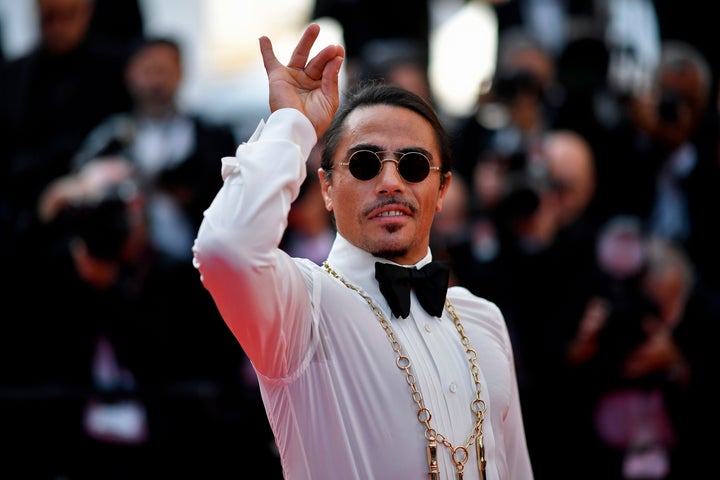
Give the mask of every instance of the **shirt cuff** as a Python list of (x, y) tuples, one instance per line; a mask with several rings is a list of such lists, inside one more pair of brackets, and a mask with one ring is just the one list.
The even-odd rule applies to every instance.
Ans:
[[(238, 150), (246, 144), (258, 142), (288, 141), (298, 146), (304, 159), (308, 158), (312, 149), (317, 141), (315, 130), (309, 119), (297, 109), (289, 108), (283, 108), (274, 112), (268, 117), (267, 121), (261, 120), (253, 133), (247, 141), (240, 145)], [(227, 157), (222, 159), (222, 176), (224, 180), (234, 172), (237, 165), (236, 157)]]

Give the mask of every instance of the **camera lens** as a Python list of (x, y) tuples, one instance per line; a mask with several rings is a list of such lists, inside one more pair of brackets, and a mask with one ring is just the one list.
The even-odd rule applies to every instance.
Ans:
[(679, 117), (679, 108), (682, 101), (678, 94), (671, 90), (664, 90), (658, 104), (658, 116), (660, 120), (666, 123), (673, 123), (677, 121)]

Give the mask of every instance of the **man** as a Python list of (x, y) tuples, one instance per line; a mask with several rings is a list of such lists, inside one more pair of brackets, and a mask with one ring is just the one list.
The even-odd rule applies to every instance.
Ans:
[(124, 78), (133, 102), (131, 109), (108, 116), (89, 133), (74, 158), (74, 167), (78, 169), (97, 158), (110, 154), (127, 157), (133, 165), (147, 195), (150, 237), (155, 248), (175, 261), (189, 263), (192, 243), (202, 218), (202, 213), (222, 183), (215, 164), (218, 158), (233, 153), (236, 145), (234, 134), (228, 125), (210, 123), (194, 112), (183, 110), (179, 104), (178, 93), (184, 79), (181, 45), (171, 37), (146, 38), (134, 47), (126, 68)]
[[(316, 23), (309, 25), (285, 67), (277, 60), (268, 37), (260, 37), (260, 48), (268, 78), (271, 115), (233, 157), (223, 159), (224, 185), (205, 214), (194, 248), (195, 264), (224, 318), (254, 365), (287, 479), (501, 479), (528, 480), (533, 478), (526, 445), (510, 340), (503, 318), (496, 306), (457, 286), (449, 289), (445, 305), (446, 270), (431, 288), (418, 285), (413, 293), (396, 297), (402, 304), (392, 309), (380, 290), (393, 300), (390, 289), (374, 278), (389, 275), (381, 265), (422, 276), (414, 267), (434, 266), (428, 240), (434, 215), (440, 209), (451, 180), (449, 146), (441, 124), (430, 106), (418, 96), (392, 85), (372, 84), (349, 98), (339, 112), (338, 73), (345, 55), (342, 47), (329, 44), (309, 59), (309, 52), (320, 31)], [(325, 207), (333, 214), (338, 234), (324, 265), (293, 257), (278, 249), (289, 208), (307, 174), (305, 161), (319, 137), (325, 146), (318, 171)], [(427, 290), (439, 297), (440, 306), (433, 306), (419, 294)]]
[(108, 114), (130, 107), (130, 99), (122, 80), (124, 58), (113, 57), (109, 52), (101, 49), (87, 37), (94, 6), (94, 0), (36, 0), (37, 18), (40, 36), (37, 44), (26, 54), (5, 64), (0, 75), (0, 129), (3, 133), (3, 147), (0, 153), (0, 227), (3, 233), (0, 238), (4, 259), (12, 261), (20, 250), (34, 254), (38, 244), (44, 245), (46, 232), (37, 232), (38, 222), (35, 211), (39, 194), (52, 180), (69, 172), (71, 156), (87, 133)]

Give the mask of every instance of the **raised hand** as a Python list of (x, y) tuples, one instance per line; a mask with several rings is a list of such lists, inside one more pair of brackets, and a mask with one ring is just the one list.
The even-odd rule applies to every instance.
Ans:
[(344, 57), (344, 48), (340, 45), (328, 45), (309, 60), (310, 51), (320, 31), (319, 24), (312, 23), (307, 27), (292, 54), (287, 66), (281, 64), (274, 53), (271, 41), (267, 36), (260, 37), (259, 42), (264, 66), (267, 73), (269, 85), (269, 104), (271, 112), (284, 108), (294, 108), (306, 115), (313, 125), (319, 138), (327, 128), (339, 105), (339, 73)]

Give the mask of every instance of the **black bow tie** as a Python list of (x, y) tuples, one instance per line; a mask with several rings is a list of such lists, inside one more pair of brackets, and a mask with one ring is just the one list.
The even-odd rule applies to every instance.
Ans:
[(386, 263), (376, 262), (375, 276), (379, 283), (379, 287), (396, 317), (401, 318), (408, 317), (410, 310), (410, 290), (414, 290), (421, 305), (431, 316), (440, 317), (443, 311), (449, 279), (450, 270), (447, 263), (435, 261), (419, 269), (404, 267)]

